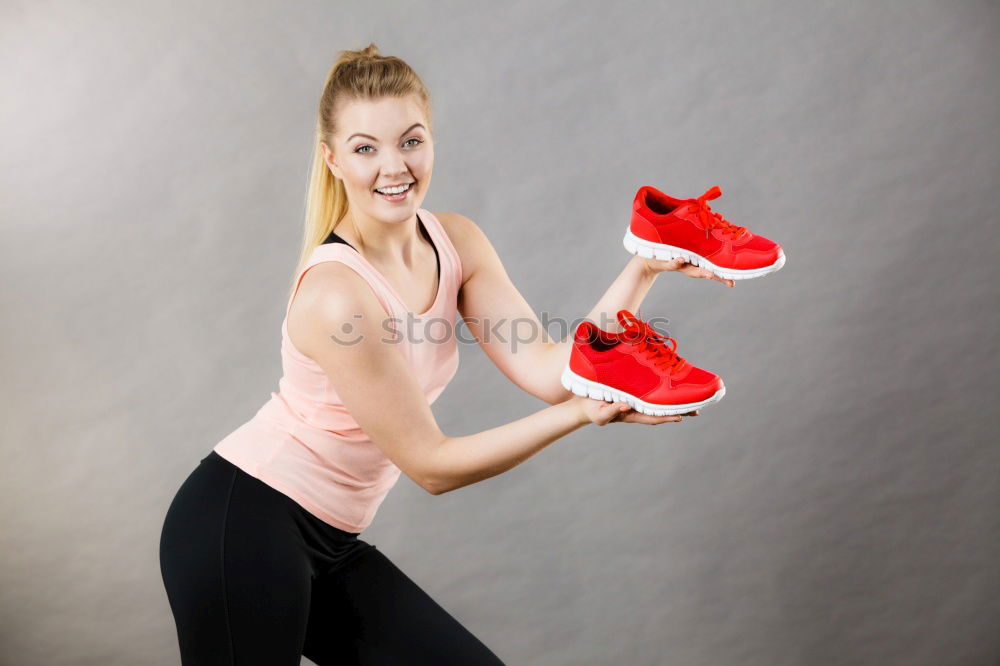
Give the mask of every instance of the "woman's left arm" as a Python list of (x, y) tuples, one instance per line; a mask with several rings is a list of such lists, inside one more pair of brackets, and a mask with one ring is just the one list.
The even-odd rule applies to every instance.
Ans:
[[(471, 219), (456, 213), (434, 213), (445, 227), (460, 256), (463, 267), (462, 285), (459, 292), (458, 309), (465, 323), (489, 358), (512, 382), (527, 392), (550, 404), (561, 403), (574, 395), (561, 385), (560, 376), (571, 355), (573, 330), (563, 341), (552, 341), (531, 307), (512, 283), (491, 243), (479, 227)], [(679, 260), (662, 261), (633, 256), (586, 317), (606, 328), (609, 322), (616, 322), (616, 313), (622, 309), (636, 312), (660, 271), (678, 271), (690, 276), (714, 279), (732, 287), (734, 281), (721, 279), (708, 271)]]

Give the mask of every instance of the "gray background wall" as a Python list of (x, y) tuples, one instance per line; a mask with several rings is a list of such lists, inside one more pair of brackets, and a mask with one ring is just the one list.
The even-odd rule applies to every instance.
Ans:
[[(218, 440), (250, 417), (276, 387), (285, 288), (296, 257), (316, 100), (337, 50), (375, 44), (412, 64), (433, 92), (437, 165), (425, 208), (463, 212), (486, 229), (517, 286), (537, 311), (572, 319), (585, 314), (629, 258), (619, 243), (636, 187), (648, 183), (679, 196), (696, 196), (718, 183), (725, 194), (712, 205), (730, 219), (782, 243), (789, 258), (782, 272), (727, 289), (716, 283), (664, 274), (643, 303), (643, 315), (666, 317), (684, 355), (723, 375), (730, 391), (723, 402), (680, 424), (589, 426), (503, 475), (436, 498), (403, 476), (364, 535), (510, 664), (977, 665), (1000, 663), (1000, 456), (997, 449), (998, 289), (996, 284), (1000, 20), (997, 2), (339, 3), (7, 2), (0, 5), (2, 278), (3, 457), (0, 538), (0, 659), (5, 664), (177, 664), (176, 634), (158, 569), (157, 542), (166, 508), (183, 479)], [(446, 434), (468, 434), (516, 419), (546, 405), (516, 390), (475, 346), (462, 344), (460, 373), (433, 408)]]

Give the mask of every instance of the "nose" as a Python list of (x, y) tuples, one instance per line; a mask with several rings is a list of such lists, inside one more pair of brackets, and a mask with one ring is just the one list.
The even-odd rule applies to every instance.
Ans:
[(392, 150), (382, 152), (386, 156), (382, 165), (382, 171), (387, 179), (407, 174), (409, 170), (403, 157), (399, 151), (393, 151)]

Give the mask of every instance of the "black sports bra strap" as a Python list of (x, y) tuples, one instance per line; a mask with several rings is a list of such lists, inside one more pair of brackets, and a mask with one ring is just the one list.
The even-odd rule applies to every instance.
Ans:
[[(417, 216), (418, 226), (421, 232), (431, 245), (435, 253), (437, 264), (438, 277), (440, 280), (440, 259), (437, 248), (419, 215)], [(331, 231), (323, 243), (324, 244), (340, 242), (347, 245), (356, 251), (357, 249), (340, 236), (331, 230)]]

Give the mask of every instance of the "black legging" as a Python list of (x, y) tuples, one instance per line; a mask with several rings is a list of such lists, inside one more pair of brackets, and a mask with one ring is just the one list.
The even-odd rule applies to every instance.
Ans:
[(314, 517), (289, 497), (244, 472), (212, 451), (185, 480), (169, 507), (161, 533), (159, 556), (162, 576), (176, 624), (183, 665), (298, 666), (303, 655), (318, 664), (375, 664), (494, 665), (504, 663), (378, 550), (352, 533), (340, 530)]

